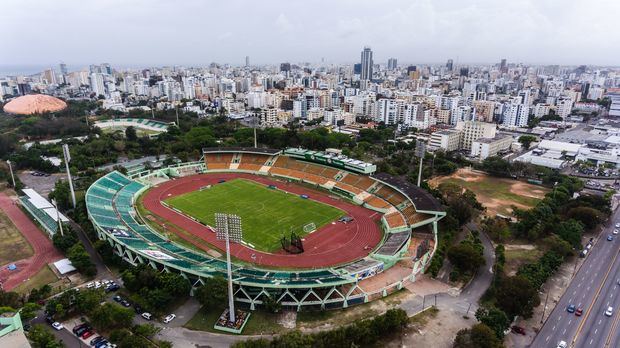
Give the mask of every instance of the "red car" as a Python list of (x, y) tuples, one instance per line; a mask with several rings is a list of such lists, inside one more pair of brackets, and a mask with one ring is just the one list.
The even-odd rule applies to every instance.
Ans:
[(583, 310), (582, 308), (578, 308), (575, 312), (576, 317), (577, 316), (581, 316), (583, 314)]
[(93, 334), (94, 336), (94, 331), (90, 330), (82, 334), (81, 338), (84, 339), (86, 339), (92, 336)]
[(511, 331), (512, 329), (512, 332), (523, 335), (526, 335), (526, 332), (524, 328), (519, 326), (512, 326)]

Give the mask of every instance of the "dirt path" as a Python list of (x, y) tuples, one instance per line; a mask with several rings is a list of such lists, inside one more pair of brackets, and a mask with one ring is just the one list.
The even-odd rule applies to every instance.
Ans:
[(0, 207), (18, 229), (24, 236), (33, 248), (34, 255), (28, 258), (15, 262), (18, 268), (14, 271), (10, 271), (5, 267), (0, 268), (0, 280), (2, 287), (5, 291), (9, 291), (24, 281), (35, 275), (39, 270), (47, 264), (62, 259), (64, 256), (53, 246), (52, 242), (29, 218), (15, 203), (17, 202), (3, 192), (0, 195)]

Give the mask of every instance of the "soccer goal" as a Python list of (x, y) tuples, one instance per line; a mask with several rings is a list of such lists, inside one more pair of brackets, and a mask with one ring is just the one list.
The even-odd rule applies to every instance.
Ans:
[(303, 226), (303, 231), (306, 233), (310, 233), (315, 231), (316, 229), (316, 224), (312, 222)]

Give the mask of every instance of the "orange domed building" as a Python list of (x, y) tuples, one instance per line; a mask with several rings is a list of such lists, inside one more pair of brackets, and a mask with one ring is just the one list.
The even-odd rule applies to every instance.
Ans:
[(32, 94), (19, 97), (12, 100), (3, 107), (4, 111), (7, 113), (25, 115), (31, 115), (37, 113), (56, 112), (65, 109), (68, 105), (62, 100), (48, 95), (40, 94)]

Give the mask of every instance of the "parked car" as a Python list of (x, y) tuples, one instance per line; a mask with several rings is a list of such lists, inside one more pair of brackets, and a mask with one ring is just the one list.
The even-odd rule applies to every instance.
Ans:
[(83, 324), (76, 325), (72, 330), (73, 333), (77, 335), (77, 332), (88, 326), (88, 324), (86, 323), (81, 323)]
[(171, 314), (167, 316), (166, 316), (163, 321), (166, 324), (170, 322), (176, 318), (176, 315), (175, 314)]
[(83, 339), (86, 339), (90, 337), (95, 334), (95, 332), (91, 330), (87, 330), (89, 331), (85, 331), (80, 337)]
[(607, 237), (607, 241), (613, 241), (613, 236), (612, 235), (608, 235)]
[(46, 322), (50, 324), (54, 323), (55, 321), (53, 317), (54, 316), (48, 315), (45, 318)]
[(94, 346), (98, 343), (106, 339), (103, 336), (99, 336), (91, 340), (89, 344), (91, 345), (89, 346)]
[(63, 329), (64, 327), (61, 323), (57, 322), (55, 322), (50, 325), (55, 329), (59, 331)]
[(120, 302), (122, 306), (126, 307), (130, 307), (132, 305), (126, 300), (121, 300), (121, 302)]
[(135, 304), (134, 307), (134, 309), (137, 314), (141, 314), (143, 312), (142, 307), (137, 304)]
[(512, 326), (511, 331), (512, 329), (512, 332), (523, 335), (526, 335), (526, 332), (524, 328), (519, 326)]
[(147, 320), (152, 320), (152, 315), (150, 313), (146, 312), (145, 312), (141, 314), (142, 317)]
[(109, 292), (118, 290), (121, 287), (117, 284), (115, 283), (110, 283), (106, 286), (105, 291), (105, 292)]
[(109, 342), (105, 339), (101, 341), (99, 341), (96, 345), (95, 343), (95, 348), (101, 348), (106, 346)]
[(113, 300), (116, 302), (121, 303), (119, 302), (123, 301), (122, 297), (118, 295), (117, 295), (113, 297)]

